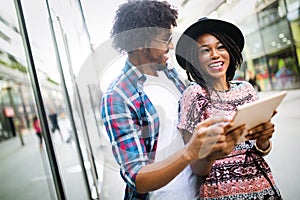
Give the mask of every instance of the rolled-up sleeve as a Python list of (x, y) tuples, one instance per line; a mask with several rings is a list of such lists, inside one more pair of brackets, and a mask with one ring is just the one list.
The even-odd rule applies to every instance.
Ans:
[[(120, 171), (123, 179), (128, 183), (130, 187), (135, 188), (135, 179), (137, 174), (143, 165), (147, 164), (152, 161), (148, 157), (146, 149), (145, 142), (145, 138), (142, 137), (143, 123), (139, 120), (138, 113), (135, 108), (141, 106), (133, 103), (141, 103), (141, 101), (135, 101), (133, 102), (127, 98), (125, 98), (121, 91), (118, 94), (118, 90), (112, 92), (105, 95), (102, 100), (101, 113), (103, 122), (112, 145), (112, 150), (115, 158), (120, 166)], [(138, 97), (130, 97), (133, 98), (140, 98)]]

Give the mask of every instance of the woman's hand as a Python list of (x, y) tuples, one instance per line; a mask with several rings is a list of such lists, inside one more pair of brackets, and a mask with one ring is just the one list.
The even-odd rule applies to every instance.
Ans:
[(261, 124), (249, 130), (248, 129), (248, 134), (246, 137), (247, 139), (252, 140), (256, 140), (256, 144), (259, 149), (264, 150), (268, 149), (268, 148), (270, 145), (270, 141), (269, 141), (272, 137), (275, 130), (274, 125), (270, 120), (268, 122), (264, 123)]

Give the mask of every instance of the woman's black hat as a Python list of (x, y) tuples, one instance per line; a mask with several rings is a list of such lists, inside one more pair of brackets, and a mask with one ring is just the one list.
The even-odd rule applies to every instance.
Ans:
[(200, 18), (198, 21), (187, 28), (180, 37), (176, 45), (175, 52), (176, 50), (176, 59), (178, 63), (181, 67), (185, 69), (186, 61), (185, 57), (187, 56), (188, 49), (191, 48), (192, 43), (197, 41), (198, 37), (203, 34), (211, 32), (219, 32), (224, 33), (233, 39), (233, 40), (237, 45), (239, 47), (240, 51), (242, 51), (244, 46), (244, 37), (241, 31), (238, 27), (231, 23), (224, 21), (216, 19), (211, 19), (204, 17), (205, 18)]

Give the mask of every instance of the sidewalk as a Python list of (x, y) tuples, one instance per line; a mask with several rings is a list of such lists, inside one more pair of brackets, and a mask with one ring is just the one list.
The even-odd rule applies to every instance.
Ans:
[[(271, 168), (276, 182), (283, 196), (283, 200), (291, 200), (300, 199), (299, 187), (300, 171), (300, 156), (299, 158), (300, 146), (299, 144), (300, 138), (299, 130), (300, 126), (300, 90), (287, 90), (288, 94), (287, 95), (281, 104), (278, 109), (278, 113), (274, 117), (272, 121), (275, 123), (275, 132), (272, 139), (273, 145), (272, 150), (269, 155), (265, 157)], [(280, 91), (273, 91), (269, 92), (263, 92), (259, 95), (263, 97)]]
[(18, 136), (0, 143), (0, 163), (1, 161), (0, 170), (0, 199), (6, 200), (21, 199), (31, 200), (37, 197), (44, 197), (44, 200), (51, 199), (49, 193), (44, 194), (48, 189), (45, 173), (43, 168), (43, 164), (39, 147), (38, 140), (34, 134), (27, 134), (23, 136), (25, 145), (22, 147)]
[[(38, 139), (33, 131), (28, 131), (23, 137), (25, 145), (23, 147), (18, 136), (0, 143), (0, 190), (0, 199), (3, 200), (36, 200), (34, 199), (52, 200), (56, 199), (56, 195), (52, 186), (52, 177), (49, 172), (49, 164), (46, 149), (40, 150), (39, 146)], [(56, 154), (60, 168), (60, 171), (62, 175), (62, 179), (67, 199), (82, 200), (88, 199), (84, 188), (84, 184), (81, 171), (76, 169), (79, 166), (75, 150), (70, 143), (61, 142), (59, 134), (53, 136), (54, 143)]]

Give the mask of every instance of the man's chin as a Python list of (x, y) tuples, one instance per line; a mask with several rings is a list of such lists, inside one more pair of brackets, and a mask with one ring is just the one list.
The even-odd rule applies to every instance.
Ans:
[(166, 69), (167, 67), (166, 63), (165, 65), (163, 64), (158, 64), (156, 65), (157, 71), (162, 71)]

